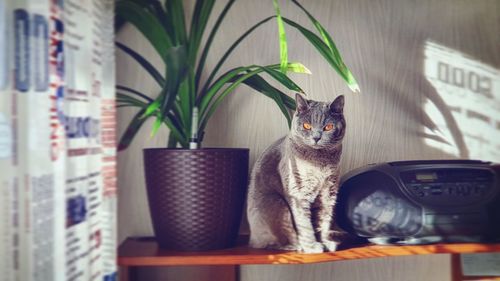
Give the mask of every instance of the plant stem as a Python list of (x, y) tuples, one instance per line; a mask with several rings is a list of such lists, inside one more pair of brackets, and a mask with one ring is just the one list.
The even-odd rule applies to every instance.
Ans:
[(178, 142), (177, 141), (173, 135), (174, 134), (169, 134), (167, 146), (169, 148), (176, 148)]

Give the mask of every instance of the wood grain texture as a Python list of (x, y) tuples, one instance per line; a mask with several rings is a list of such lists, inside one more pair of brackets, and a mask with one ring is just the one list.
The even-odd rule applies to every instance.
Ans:
[[(303, 62), (314, 75), (293, 75), (310, 98), (327, 101), (340, 94), (346, 94), (346, 109), (347, 130), (341, 167), (344, 172), (368, 163), (394, 160), (450, 158), (454, 156), (428, 145), (422, 133), (429, 121), (425, 116), (424, 104), (428, 97), (436, 94), (436, 90), (426, 79), (424, 73), (424, 46), (429, 40), (467, 55), (473, 59), (500, 69), (500, 1), (492, 0), (397, 0), (316, 0), (302, 2), (325, 26), (331, 33), (346, 62), (359, 82), (362, 91), (360, 95), (351, 94), (339, 77), (317, 53), (293, 30), (287, 28), (290, 60)], [(275, 105), (268, 99), (244, 87), (240, 88), (225, 101), (208, 126), (205, 146), (247, 147), (251, 149), (251, 163), (271, 143), (287, 132), (286, 122)], [(338, 276), (335, 280), (449, 280), (449, 275), (428, 275), (428, 266), (435, 271), (450, 272), (449, 257), (437, 255), (430, 264), (421, 258), (399, 258), (392, 262), (379, 261), (376, 267), (361, 261), (350, 267), (337, 264), (307, 267), (289, 266), (286, 271), (255, 266), (242, 268), (242, 280), (269, 280), (266, 276), (290, 280), (329, 280), (333, 271)], [(152, 124), (146, 124), (128, 151), (119, 153), (119, 240), (132, 236), (151, 235), (152, 231), (144, 186), (141, 148), (156, 147), (166, 145), (165, 131), (160, 131), (159, 137), (150, 140), (148, 131)], [(213, 67), (228, 45), (258, 20), (272, 13), (272, 0), (255, 0), (251, 1), (237, 1), (228, 15), (212, 47), (206, 66)], [(279, 59), (276, 24), (271, 22), (248, 38), (229, 59), (226, 68), (242, 65), (276, 63)], [(139, 89), (153, 96), (158, 90), (153, 81), (129, 58), (117, 50), (117, 83)], [(159, 70), (165, 68), (152, 49), (134, 28), (128, 27), (116, 38), (153, 59)], [(306, 18), (288, 1), (282, 1), (282, 14), (310, 26)], [(134, 110), (119, 110), (119, 131), (121, 135)], [(409, 270), (407, 279), (396, 279), (390, 270), (399, 267)], [(216, 3), (215, 12), (221, 11), (224, 0)], [(482, 134), (487, 138), (493, 134), (486, 129)], [(344, 271), (351, 271), (354, 277), (349, 279)], [(420, 274), (430, 279), (415, 279)], [(367, 277), (369, 272), (370, 279), (355, 279)], [(191, 7), (193, 1), (186, 1)], [(314, 267), (318, 272), (309, 269)]]
[(315, 254), (304, 254), (295, 252), (249, 248), (245, 242), (234, 248), (213, 251), (195, 252), (187, 252), (171, 251), (160, 249), (154, 238), (129, 238), (119, 247), (118, 258), (118, 265), (123, 266), (161, 266), (184, 265), (236, 265), (259, 264), (302, 264), (361, 259), (386, 257), (450, 253), (454, 254), (465, 253), (500, 252), (500, 244), (479, 244), (473, 243), (395, 246), (365, 245), (345, 248), (334, 252)]

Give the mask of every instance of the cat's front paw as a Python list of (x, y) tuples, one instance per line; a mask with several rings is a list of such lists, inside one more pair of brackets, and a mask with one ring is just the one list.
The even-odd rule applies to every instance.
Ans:
[(324, 250), (323, 245), (319, 242), (315, 242), (313, 243), (308, 243), (307, 245), (303, 245), (299, 246), (298, 251), (304, 253), (322, 253)]
[(331, 252), (335, 252), (339, 243), (334, 241), (327, 240), (322, 242), (323, 245), (326, 249), (326, 251)]

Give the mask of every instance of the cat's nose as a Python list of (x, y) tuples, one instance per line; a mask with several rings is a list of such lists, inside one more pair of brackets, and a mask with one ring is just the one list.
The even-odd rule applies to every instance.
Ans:
[(313, 137), (313, 139), (317, 145), (318, 142), (321, 138), (321, 136), (317, 136)]

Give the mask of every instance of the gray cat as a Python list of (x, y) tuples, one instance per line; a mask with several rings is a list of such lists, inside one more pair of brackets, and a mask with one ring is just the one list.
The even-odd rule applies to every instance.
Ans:
[(256, 248), (267, 248), (298, 251), (308, 253), (316, 253), (326, 251), (335, 251), (338, 243), (331, 240), (333, 213), (338, 188), (339, 164), (346, 124), (343, 114), (344, 96), (339, 96), (331, 104), (304, 99), (297, 93), (296, 98), (297, 107), (289, 134), (274, 143), (257, 159), (252, 172), (248, 196), (247, 214), (250, 227), (250, 246)]

